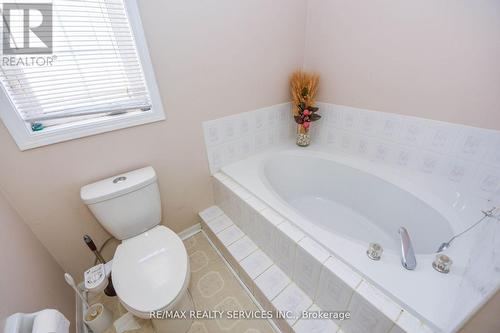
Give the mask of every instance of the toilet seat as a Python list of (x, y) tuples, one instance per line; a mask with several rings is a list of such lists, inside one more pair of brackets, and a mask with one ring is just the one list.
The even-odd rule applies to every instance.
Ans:
[(150, 318), (150, 312), (157, 311), (163, 311), (171, 309), (184, 294), (189, 283), (190, 274), (188, 256), (182, 240), (171, 230), (163, 226), (157, 226), (135, 237), (125, 240), (118, 246), (113, 260), (112, 277), (115, 290), (121, 302), (128, 311), (141, 318)]

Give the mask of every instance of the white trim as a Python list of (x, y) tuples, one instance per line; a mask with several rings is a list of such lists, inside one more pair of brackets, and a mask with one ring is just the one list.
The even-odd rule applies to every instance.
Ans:
[(198, 223), (180, 232), (178, 235), (182, 240), (186, 240), (188, 238), (200, 232), (201, 230), (201, 223)]
[(165, 114), (161, 99), (148, 49), (146, 38), (143, 29), (139, 10), (137, 4), (137, 0), (123, 0), (127, 13), (141, 63), (146, 83), (150, 96), (152, 104), (152, 109), (148, 111), (105, 117), (63, 125), (52, 128), (39, 132), (33, 132), (28, 127), (26, 123), (15, 110), (14, 106), (10, 100), (3, 87), (0, 90), (0, 117), (17, 144), (20, 150), (25, 150), (61, 142), (89, 136), (97, 134), (145, 124), (165, 120)]

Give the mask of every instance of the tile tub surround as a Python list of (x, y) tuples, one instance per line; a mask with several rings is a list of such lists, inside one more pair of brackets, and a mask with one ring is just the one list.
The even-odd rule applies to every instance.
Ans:
[(457, 205), (466, 205), (469, 200), (480, 201), (493, 205), (500, 203), (500, 131), (490, 130), (431, 120), (325, 103), (319, 103), (323, 118), (312, 131), (318, 149), (331, 153), (348, 155), (367, 160), (394, 169), (410, 178), (413, 174), (426, 179), (431, 184), (434, 180), (439, 180), (460, 192), (462, 196), (457, 199)]
[[(377, 330), (373, 332), (434, 332), (428, 326), (405, 310), (382, 293), (339, 260), (333, 257), (315, 241), (306, 237), (291, 237), (289, 241), (295, 245), (295, 252), (292, 275), (288, 275), (275, 260), (271, 259), (274, 254), (260, 248), (257, 244), (243, 246), (250, 249), (247, 256), (243, 258), (240, 254), (233, 254), (230, 248), (239, 242), (250, 243), (253, 239), (244, 234), (228, 247), (224, 247), (222, 240), (226, 238), (224, 231), (237, 226), (241, 228), (244, 222), (223, 214), (224, 209), (210, 207), (210, 211), (219, 210), (219, 216), (208, 219), (204, 218), (206, 210), (200, 213), (203, 229), (232, 266), (242, 280), (260, 303), (264, 309), (273, 311), (277, 310), (299, 312), (306, 310), (315, 311), (322, 308), (326, 311), (337, 311), (348, 310), (355, 314), (350, 320), (339, 321), (327, 320), (310, 320), (302, 318), (275, 320), (278, 327), (284, 332), (308, 332), (308, 329), (317, 329), (317, 332), (368, 332), (364, 329), (367, 324)], [(240, 211), (239, 216), (260, 215), (270, 208), (253, 196), (244, 195), (245, 199), (238, 197), (236, 193), (243, 193), (224, 175), (217, 173), (214, 177), (214, 190), (217, 195), (216, 199), (227, 209), (234, 202), (242, 208), (229, 211)], [(284, 234), (287, 230), (288, 222), (282, 221), (275, 230)], [(219, 229), (221, 216), (232, 223), (223, 230)], [(231, 194), (236, 198), (233, 202), (228, 199)], [(267, 215), (276, 220), (276, 213)], [(248, 202), (260, 209), (259, 211), (251, 207)], [(225, 183), (233, 185), (233, 188), (225, 187)], [(303, 267), (319, 267), (308, 270)], [(314, 276), (306, 279), (305, 275)], [(275, 225), (271, 221), (268, 225)]]
[[(323, 118), (312, 125), (313, 143), (306, 149), (324, 152), (344, 159), (357, 161), (391, 174), (422, 187), (426, 188), (463, 218), (456, 232), (464, 230), (481, 216), (480, 211), (500, 204), (500, 131), (489, 130), (425, 119), (318, 102)], [(489, 223), (477, 228), (462, 238), (475, 237), (476, 251), (464, 253), (458, 257), (470, 257), (467, 267), (455, 266), (455, 271), (461, 273), (462, 279), (460, 288), (463, 292), (456, 299), (456, 309), (445, 319), (452, 325), (456, 324), (456, 317), (465, 318), (467, 309), (459, 306), (463, 302), (481, 304), (482, 300), (493, 294), (500, 278), (500, 258), (495, 253), (500, 237), (500, 224)], [(230, 196), (225, 204), (229, 210), (223, 209), (230, 215), (236, 213), (235, 199)], [(291, 138), (288, 143), (276, 144), (275, 151), (296, 146)], [(252, 238), (259, 228), (246, 230), (242, 228)], [(255, 217), (251, 216), (242, 216), (242, 221), (247, 221)], [(455, 243), (455, 250), (461, 248)]]
[(289, 141), (294, 140), (296, 127), (291, 116), (291, 103), (284, 103), (234, 115), (209, 121), (203, 122), (203, 129), (210, 170), (212, 174), (216, 173), (221, 167), (235, 161), (248, 157), (256, 152), (260, 152)]
[[(456, 201), (455, 205), (458, 210), (466, 206), (471, 201), (483, 203), (487, 207), (500, 204), (500, 131), (491, 130), (444, 122), (345, 106), (319, 102), (321, 120), (312, 124), (311, 131), (313, 142), (311, 149), (363, 159), (385, 168), (389, 168), (412, 180), (417, 177), (426, 181), (428, 186), (435, 187), (437, 194), (443, 192), (433, 183), (437, 180), (459, 192), (456, 198), (445, 198)], [(202, 123), (211, 173), (215, 173), (223, 166), (269, 149), (293, 145), (295, 141), (295, 125), (290, 115), (290, 102)]]
[[(324, 161), (339, 162), (354, 169), (363, 170), (395, 184), (401, 184), (401, 187), (427, 203), (446, 216), (453, 230), (461, 231), (460, 216), (454, 213), (426, 190), (418, 191), (417, 184), (401, 182), (388, 172), (383, 173), (367, 162), (359, 161), (355, 164), (352, 159), (299, 148), (289, 150), (272, 151), (253, 156), (225, 167), (221, 176), (215, 175), (214, 180), (221, 179), (232, 186), (225, 191), (218, 191), (231, 200), (222, 201), (222, 205), (226, 205), (231, 219), (236, 220), (235, 216), (246, 216), (244, 206), (237, 203), (243, 199), (234, 194), (244, 193), (247, 198), (249, 191), (265, 204), (261, 203), (259, 209), (263, 211), (271, 207), (315, 241), (319, 243), (332, 254), (353, 268), (365, 279), (375, 285), (412, 313), (428, 323), (432, 323), (446, 332), (457, 330), (467, 317), (481, 306), (480, 301), (488, 299), (489, 293), (500, 280), (495, 278), (496, 266), (491, 264), (495, 259), (495, 252), (487, 253), (481, 250), (491, 247), (495, 250), (495, 233), (484, 235), (480, 227), (467, 237), (457, 240), (447, 252), (455, 262), (450, 274), (440, 274), (432, 268), (433, 253), (444, 237), (434, 237), (432, 241), (425, 243), (429, 252), (417, 253), (418, 268), (410, 273), (401, 266), (399, 250), (397, 239), (386, 247), (382, 261), (370, 261), (365, 254), (369, 242), (374, 240), (371, 233), (365, 233), (360, 228), (359, 241), (352, 241), (326, 224), (330, 218), (338, 218), (331, 223), (341, 222), (335, 212), (329, 215), (308, 216), (297, 212), (300, 202), (289, 202), (288, 197), (297, 198), (300, 194), (297, 189), (314, 190), (306, 195), (324, 195), (328, 201), (336, 186), (330, 182), (326, 188), (318, 177), (310, 176), (310, 182), (300, 183), (288, 182), (297, 171), (292, 163), (301, 163), (301, 155), (309, 168), (316, 166), (325, 179), (325, 184), (329, 179), (325, 172)], [(479, 272), (479, 277), (469, 274), (472, 282), (487, 283), (491, 285), (478, 284), (471, 288), (464, 288), (464, 268), (469, 266), (472, 272)], [(417, 229), (420, 241), (416, 243), (417, 247), (427, 239), (426, 232), (434, 230), (430, 223), (423, 229)], [(353, 198), (361, 198), (364, 194), (346, 189), (346, 195)], [(233, 185), (235, 179), (244, 187), (245, 193)], [(350, 174), (341, 172), (351, 169), (345, 168), (337, 170), (349, 180)], [(474, 244), (473, 240), (474, 236), (481, 236), (482, 243)], [(385, 214), (391, 213), (390, 209), (381, 211), (379, 218), (383, 219)], [(500, 226), (493, 220), (482, 227)], [(473, 253), (479, 260), (468, 263), (468, 259)], [(410, 225), (419, 226), (419, 219), (409, 220)], [(354, 182), (354, 188), (363, 189), (363, 183)], [(279, 183), (292, 187), (289, 192), (280, 187)], [(317, 164), (307, 164), (317, 157)], [(405, 221), (405, 214), (402, 210), (401, 221)], [(400, 218), (393, 220), (396, 225), (395, 232)], [(328, 192), (314, 192), (315, 189), (321, 189)], [(250, 198), (255, 207), (256, 199)], [(362, 209), (354, 201), (353, 206)], [(335, 224), (341, 231), (343, 226)], [(370, 184), (370, 178), (363, 180)], [(240, 215), (230, 215), (237, 211)], [(422, 215), (415, 214), (412, 219), (416, 216), (426, 217)], [(343, 195), (337, 191), (334, 195)], [(286, 165), (281, 172), (281, 165)], [(470, 295), (473, 290), (477, 295)], [(355, 233), (350, 237), (358, 237)], [(279, 182), (275, 187), (273, 182)], [(461, 312), (455, 311), (460, 307)], [(219, 190), (215, 187), (214, 192)]]

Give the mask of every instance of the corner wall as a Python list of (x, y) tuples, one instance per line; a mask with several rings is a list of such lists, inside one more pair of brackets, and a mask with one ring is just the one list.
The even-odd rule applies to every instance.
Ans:
[(309, 0), (305, 60), (305, 69), (321, 73), (319, 101), (386, 112), (396, 113), (492, 129), (500, 129), (500, 10), (500, 2), (496, 0), (429, 0), (415, 1)]
[(2, 274), (0, 286), (0, 330), (3, 330), (5, 319), (12, 314), (18, 312), (29, 313), (38, 311), (47, 308), (55, 308), (65, 315), (67, 319), (71, 321), (71, 331), (75, 330), (75, 298), (71, 289), (64, 281), (64, 272), (49, 253), (0, 192), (0, 242), (2, 249), (0, 253), (0, 262)]

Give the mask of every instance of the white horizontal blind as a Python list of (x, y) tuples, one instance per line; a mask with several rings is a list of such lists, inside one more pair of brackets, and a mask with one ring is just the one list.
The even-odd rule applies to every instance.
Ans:
[[(11, 100), (23, 119), (30, 123), (39, 121), (87, 115), (96, 115), (120, 113), (139, 110), (146, 111), (151, 109), (151, 102), (123, 0), (53, 0), (53, 54), (55, 58), (52, 66), (1, 66), (0, 78)], [(14, 19), (11, 12), (11, 25)]]

